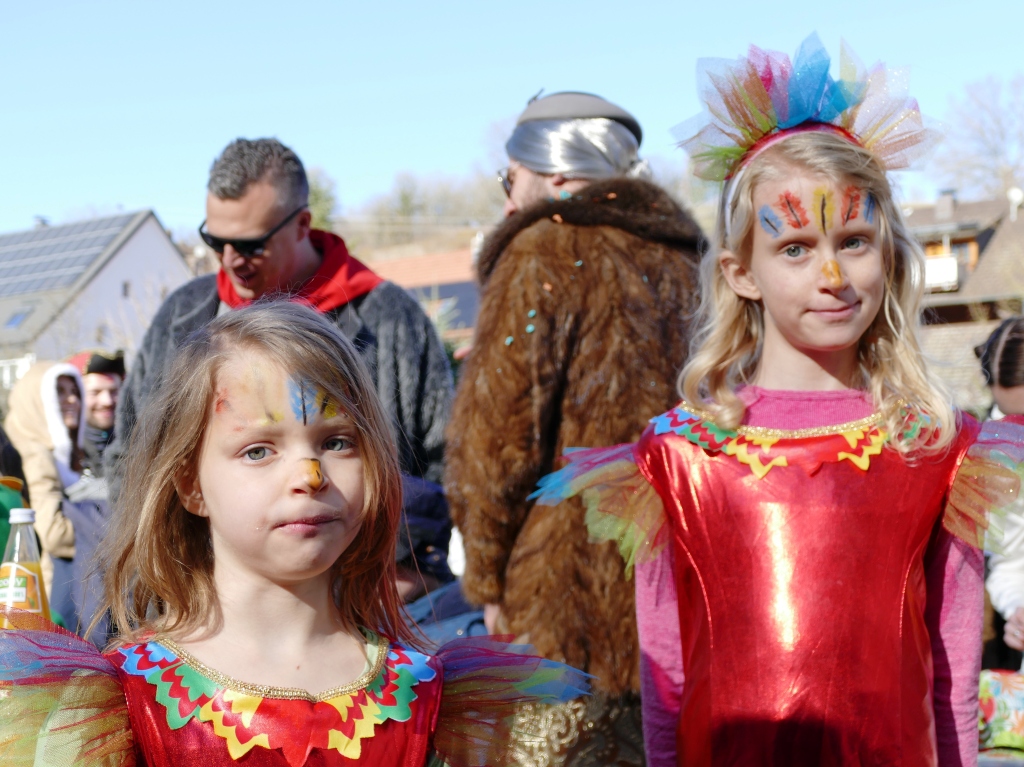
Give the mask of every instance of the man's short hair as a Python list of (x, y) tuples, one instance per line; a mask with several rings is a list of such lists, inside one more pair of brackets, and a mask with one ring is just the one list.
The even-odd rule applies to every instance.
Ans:
[(302, 163), (295, 152), (274, 138), (249, 139), (239, 138), (226, 147), (211, 167), (207, 190), (218, 199), (240, 199), (252, 184), (264, 181), (271, 183), (278, 192), (279, 205), (288, 212), (308, 203), (309, 189), (307, 177)]

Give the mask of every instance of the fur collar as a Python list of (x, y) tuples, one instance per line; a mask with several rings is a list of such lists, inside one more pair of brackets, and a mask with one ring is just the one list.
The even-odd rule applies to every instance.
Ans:
[(610, 226), (626, 231), (644, 239), (663, 243), (693, 252), (701, 252), (702, 233), (698, 225), (664, 190), (650, 182), (636, 179), (617, 178), (595, 182), (568, 199), (542, 201), (511, 216), (495, 229), (484, 243), (477, 262), (478, 279), (481, 285), (485, 284), (505, 249), (520, 232), (542, 219), (560, 217), (561, 223), (579, 226)]

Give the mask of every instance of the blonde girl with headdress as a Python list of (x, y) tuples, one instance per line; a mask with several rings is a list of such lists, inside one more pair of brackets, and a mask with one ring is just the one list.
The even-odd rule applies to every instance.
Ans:
[(16, 630), (0, 631), (0, 763), (6, 766), (60, 764), (111, 767), (138, 765), (280, 766), (369, 764), (408, 767), (444, 760), (451, 765), (506, 764), (511, 757), (506, 747), (515, 704), (571, 698), (586, 685), (582, 674), (490, 640), (464, 640), (427, 654), (407, 627), (396, 585), (394, 562), (402, 499), (398, 460), (390, 426), (354, 347), (337, 329), (308, 307), (283, 302), (256, 306), (225, 315), (188, 337), (162, 389), (143, 413), (133, 440), (123, 489), (104, 552), (106, 605), (121, 635), (104, 653), (32, 615), (8, 611), (3, 616)]
[(802, 45), (795, 60), (754, 49), (740, 61), (703, 62), (708, 112), (683, 130), (699, 176), (724, 181), (715, 241), (702, 262), (702, 302), (694, 353), (680, 376), (681, 404), (653, 420), (637, 444), (571, 452), (567, 468), (542, 480), (541, 498), (553, 502), (582, 491), (595, 539), (617, 539), (630, 565), (638, 561), (637, 598), (641, 642), (645, 738), (650, 765), (970, 765), (977, 761), (977, 702), (982, 600), (981, 545), (988, 512), (1016, 490), (1016, 476), (996, 459), (1019, 461), (1022, 430), (998, 434), (953, 409), (948, 391), (926, 365), (915, 334), (923, 287), (924, 257), (904, 223), (885, 171), (904, 166), (927, 137), (914, 103), (888, 90), (883, 68), (866, 76), (844, 51), (840, 80), (829, 74), (829, 57), (814, 36)]

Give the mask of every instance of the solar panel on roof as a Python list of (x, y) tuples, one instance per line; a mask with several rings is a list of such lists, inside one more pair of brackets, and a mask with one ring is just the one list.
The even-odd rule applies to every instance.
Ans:
[(0, 296), (15, 296), (42, 290), (66, 288), (74, 284), (134, 218), (137, 214), (131, 213), (62, 225), (45, 227), (0, 235)]

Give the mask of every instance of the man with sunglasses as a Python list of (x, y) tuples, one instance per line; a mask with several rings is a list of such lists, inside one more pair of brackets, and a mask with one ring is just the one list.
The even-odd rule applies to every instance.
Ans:
[[(505, 221), (485, 240), (477, 261), (481, 298), (473, 349), (463, 369), (450, 423), (445, 477), (452, 518), (463, 534), (466, 561), (462, 590), (470, 601), (485, 606), (485, 624), (501, 633), (526, 634), (538, 651), (594, 674), (592, 698), (562, 708), (560, 737), (529, 749), (554, 765), (641, 765), (644, 757), (640, 732), (640, 661), (633, 587), (614, 546), (589, 544), (582, 504), (574, 498), (555, 507), (536, 507), (528, 498), (539, 478), (553, 470), (564, 448), (606, 446), (636, 440), (651, 417), (676, 404), (673, 382), (685, 359), (689, 340), (686, 319), (696, 304), (699, 228), (666, 192), (647, 180), (646, 164), (637, 157), (642, 131), (634, 116), (598, 96), (580, 93), (559, 93), (530, 101), (506, 145), (510, 167), (499, 174), (508, 196)], [(669, 715), (660, 720), (665, 737), (673, 737), (675, 721)]]
[(403, 472), (432, 481), (440, 481), (444, 434), (452, 388), (451, 368), (436, 330), (416, 301), (402, 289), (384, 280), (349, 254), (343, 240), (333, 233), (311, 228), (307, 178), (301, 161), (293, 151), (275, 139), (237, 140), (228, 145), (210, 169), (205, 219), (198, 232), (218, 257), (221, 267), (217, 274), (198, 277), (171, 294), (156, 314), (124, 384), (117, 408), (115, 439), (104, 454), (113, 500), (119, 492), (121, 460), (138, 413), (163, 380), (179, 345), (191, 333), (223, 313), (263, 298), (302, 300), (331, 319), (356, 344), (375, 379), (377, 392), (393, 419)]

